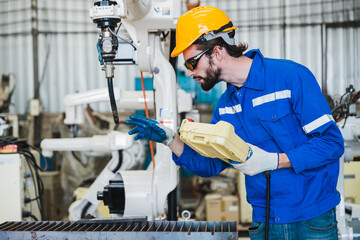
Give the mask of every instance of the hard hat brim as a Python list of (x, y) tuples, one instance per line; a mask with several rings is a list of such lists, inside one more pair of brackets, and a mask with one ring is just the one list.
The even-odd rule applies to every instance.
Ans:
[[(174, 49), (171, 54), (171, 58), (172, 56), (173, 58), (178, 56), (179, 55), (185, 50), (193, 44), (197, 39), (193, 40), (195, 41), (189, 43), (187, 46), (181, 45), (178, 43), (177, 43), (175, 48)], [(228, 28), (224, 30), (224, 32), (232, 30), (234, 30), (237, 28), (234, 26), (229, 28)]]

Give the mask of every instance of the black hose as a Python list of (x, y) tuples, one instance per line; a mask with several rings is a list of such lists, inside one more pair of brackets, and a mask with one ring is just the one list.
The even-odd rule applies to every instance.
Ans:
[(177, 193), (178, 187), (175, 187), (175, 189), (171, 191), (168, 195), (167, 200), (168, 198), (168, 205), (167, 220), (170, 221), (177, 221)]
[(116, 173), (120, 168), (123, 162), (123, 150), (118, 150), (119, 157), (117, 166), (111, 171), (114, 173)]
[(74, 151), (71, 151), (72, 156), (76, 159), (75, 160), (85, 168), (87, 167), (75, 153)]
[(112, 112), (115, 124), (117, 125), (115, 126), (119, 125), (119, 120), (117, 108), (116, 102), (114, 94), (113, 83), (113, 78), (107, 78), (108, 85), (108, 89), (110, 101)]
[(33, 220), (38, 221), (40, 220), (34, 215), (30, 212), (28, 211), (23, 211), (22, 216), (24, 218), (31, 217)]
[(34, 219), (35, 221), (39, 221), (37, 217), (32, 214), (30, 214), (30, 217)]
[(265, 171), (266, 180), (267, 184), (266, 193), (266, 213), (265, 230), (265, 240), (268, 240), (269, 226), (270, 208), (270, 176), (271, 178), (270, 173), (269, 171)]
[(81, 219), (84, 219), (86, 214), (88, 210), (92, 204), (89, 202), (88, 201), (82, 210), (81, 215)]

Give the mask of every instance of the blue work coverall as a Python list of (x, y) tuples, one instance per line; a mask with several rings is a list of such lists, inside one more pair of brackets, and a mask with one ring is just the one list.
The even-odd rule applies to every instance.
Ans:
[[(246, 52), (245, 56), (254, 59), (247, 79), (243, 86), (239, 89), (230, 84), (219, 100), (218, 105), (214, 112), (211, 123), (215, 124), (220, 120), (229, 122), (234, 126), (236, 134), (245, 141), (269, 152), (286, 153), (292, 165), (292, 168), (284, 168), (271, 171), (271, 190), (270, 223), (289, 223), (311, 219), (320, 215), (335, 207), (340, 201), (340, 196), (336, 188), (339, 171), (339, 159), (344, 152), (343, 139), (339, 129), (333, 119), (328, 105), (313, 74), (305, 67), (292, 61), (276, 59), (264, 58), (258, 49)], [(173, 155), (173, 159), (176, 164), (201, 176), (206, 177), (216, 175), (229, 166), (226, 162), (215, 158), (209, 158), (202, 156), (185, 144), (184, 150), (180, 158)], [(265, 222), (266, 193), (266, 181), (265, 174), (261, 173), (253, 176), (246, 175), (245, 181), (248, 201), (253, 206), (253, 220), (260, 222)]]

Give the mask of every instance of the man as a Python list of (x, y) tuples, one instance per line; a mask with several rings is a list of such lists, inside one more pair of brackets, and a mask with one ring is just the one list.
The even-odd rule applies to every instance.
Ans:
[[(216, 83), (223, 81), (227, 83), (227, 89), (221, 97), (214, 112), (211, 123), (215, 124), (220, 120), (229, 122), (234, 126), (236, 134), (250, 145), (253, 153), (243, 164), (232, 162), (232, 166), (245, 174), (246, 178), (247, 199), (253, 208), (253, 223), (249, 231), (251, 239), (263, 239), (266, 210), (266, 180), (264, 172), (269, 170), (271, 175), (270, 213), (269, 239), (337, 239), (337, 225), (334, 207), (340, 202), (340, 196), (336, 189), (339, 167), (339, 157), (343, 154), (344, 148), (341, 133), (332, 118), (330, 109), (312, 73), (305, 67), (292, 61), (264, 58), (259, 50), (251, 50), (242, 55), (248, 46), (241, 44), (236, 46), (234, 40), (234, 27), (228, 17), (219, 9), (208, 6), (202, 6), (190, 10), (179, 18), (176, 31), (176, 45), (171, 57), (183, 54), (188, 74), (201, 84), (204, 91), (210, 90)], [(134, 139), (144, 138), (163, 143), (169, 146), (173, 153), (175, 163), (203, 177), (215, 176), (230, 165), (219, 159), (203, 157), (181, 141), (176, 133), (153, 120), (137, 116), (130, 116), (131, 120), (127, 120), (128, 124), (137, 126), (128, 133), (138, 133)]]

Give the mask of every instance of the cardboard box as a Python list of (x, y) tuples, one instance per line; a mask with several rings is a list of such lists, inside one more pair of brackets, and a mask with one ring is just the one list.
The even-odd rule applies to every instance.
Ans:
[(206, 205), (206, 213), (207, 221), (238, 221), (239, 216), (238, 213), (238, 200), (237, 196), (229, 195), (221, 196), (223, 195), (217, 194), (209, 194), (205, 197)]
[(62, 220), (64, 212), (63, 209), (62, 205), (63, 203), (62, 198), (63, 200), (63, 195), (60, 178), (60, 172), (58, 171), (53, 171), (51, 172), (40, 172), (40, 175), (43, 181), (44, 185), (43, 203), (44, 207), (44, 220)]
[(356, 204), (360, 204), (360, 162), (358, 161), (352, 161), (350, 162), (345, 162), (344, 165), (344, 187), (345, 201)]

